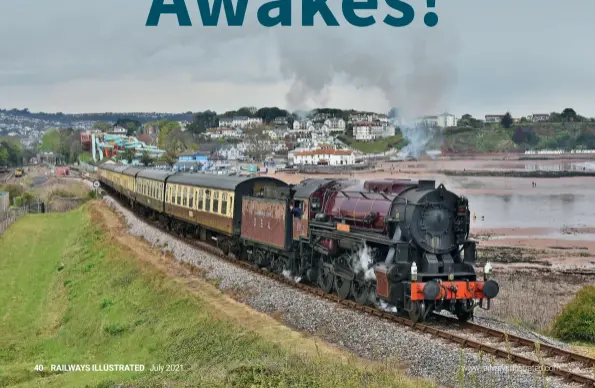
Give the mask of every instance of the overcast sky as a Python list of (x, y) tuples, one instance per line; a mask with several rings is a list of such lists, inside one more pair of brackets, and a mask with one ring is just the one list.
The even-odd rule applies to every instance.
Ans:
[(459, 116), (465, 113), (481, 116), (510, 110), (513, 116), (561, 110), (571, 106), (581, 114), (595, 117), (595, 52), (593, 48), (595, 0), (564, 2), (553, 0), (436, 0), (439, 24), (434, 28), (424, 27), (425, 0), (410, 0), (417, 14), (412, 24), (403, 28), (386, 27), (381, 21), (389, 10), (382, 0), (378, 11), (371, 11), (378, 23), (368, 28), (353, 28), (343, 19), (340, 0), (327, 0), (341, 27), (326, 27), (318, 15), (314, 28), (301, 27), (301, 2), (293, 0), (293, 27), (262, 28), (257, 22), (256, 11), (262, 0), (250, 0), (243, 27), (201, 27), (196, 0), (186, 0), (193, 26), (180, 28), (174, 15), (163, 15), (159, 27), (144, 27), (152, 0), (0, 0), (0, 108), (28, 108), (33, 111), (93, 112), (102, 111), (195, 111), (209, 109), (223, 111), (245, 106), (280, 106), (292, 110), (323, 106), (384, 111), (395, 105), (412, 115), (450, 112)]

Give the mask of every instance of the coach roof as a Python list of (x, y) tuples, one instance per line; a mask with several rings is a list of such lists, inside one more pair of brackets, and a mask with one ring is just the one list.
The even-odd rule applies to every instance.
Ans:
[(179, 184), (183, 184), (187, 185), (221, 189), (234, 190), (241, 183), (251, 179), (246, 177), (240, 177), (206, 174), (192, 174), (182, 173), (171, 177), (168, 181), (168, 183)]
[(240, 177), (209, 174), (177, 174), (169, 178), (167, 182), (174, 184), (181, 184), (209, 188), (213, 188), (227, 190), (236, 190), (237, 186), (245, 182), (254, 181), (275, 181), (280, 183), (283, 185), (287, 185), (286, 183), (275, 178), (267, 177)]
[(137, 174), (137, 178), (142, 178), (154, 180), (159, 181), (165, 181), (166, 178), (171, 175), (176, 174), (169, 171), (158, 170), (152, 169), (144, 169), (146, 170), (142, 170)]
[(139, 172), (143, 170), (138, 168), (132, 167), (128, 167), (127, 169), (123, 171), (123, 174), (129, 176), (134, 176)]

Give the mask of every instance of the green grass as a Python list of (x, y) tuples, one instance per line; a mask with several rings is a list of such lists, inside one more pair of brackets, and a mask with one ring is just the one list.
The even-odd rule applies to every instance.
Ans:
[(365, 153), (378, 153), (385, 152), (393, 148), (401, 148), (405, 146), (407, 142), (400, 135), (390, 137), (376, 140), (372, 142), (367, 142), (357, 141), (350, 137), (344, 136), (339, 136), (340, 140), (355, 149)]
[[(111, 387), (118, 383), (124, 386), (160, 386), (164, 385), (212, 387), (361, 387), (414, 387), (429, 386), (426, 382), (406, 378), (394, 367), (363, 367), (354, 361), (343, 363), (322, 356), (311, 358), (270, 342), (246, 329), (215, 318), (207, 303), (183, 290), (178, 284), (153, 268), (140, 262), (112, 241), (90, 221), (87, 205), (69, 213), (25, 216), (10, 227), (0, 238), (0, 386), (37, 387)], [(50, 364), (101, 364), (105, 363), (126, 364), (166, 364), (183, 364), (186, 371), (178, 373), (123, 372), (49, 372)], [(43, 374), (33, 370), (37, 363), (46, 366)]]
[(553, 333), (560, 338), (566, 341), (578, 341), (595, 345), (595, 286), (585, 286), (576, 296), (564, 309), (554, 322)]
[[(431, 146), (435, 148), (445, 148), (451, 151), (476, 152), (499, 152), (522, 151), (526, 148), (531, 149), (560, 148), (566, 149), (581, 148), (595, 148), (595, 123), (589, 122), (557, 122), (553, 123), (514, 123), (510, 129), (504, 128), (498, 124), (488, 124), (481, 128), (459, 127), (447, 128), (442, 135), (432, 139)], [(514, 132), (521, 127), (524, 131), (533, 133), (536, 141), (530, 144), (516, 144), (512, 141)]]
[(89, 151), (84, 151), (86, 152), (82, 152), (79, 156), (79, 160), (86, 163), (93, 163), (92, 153)]

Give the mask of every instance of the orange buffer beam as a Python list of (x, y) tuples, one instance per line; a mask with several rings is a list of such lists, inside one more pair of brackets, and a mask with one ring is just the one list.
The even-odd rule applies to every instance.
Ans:
[[(484, 298), (483, 289), (484, 282), (482, 281), (467, 282), (463, 281), (447, 281), (441, 283), (439, 295), (435, 298), (437, 300), (444, 299), (448, 300), (453, 299), (480, 299)], [(411, 284), (411, 300), (420, 301), (426, 299), (423, 292), (424, 287), (426, 283), (419, 283), (415, 282)]]

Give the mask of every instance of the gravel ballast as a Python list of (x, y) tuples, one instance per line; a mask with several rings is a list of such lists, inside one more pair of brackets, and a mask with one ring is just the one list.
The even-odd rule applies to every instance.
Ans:
[[(241, 268), (187, 244), (148, 224), (110, 197), (106, 196), (104, 200), (127, 220), (130, 234), (142, 237), (154, 246), (164, 246), (177, 260), (195, 265), (206, 271), (206, 278), (216, 280), (221, 289), (243, 290), (244, 302), (259, 311), (282, 316), (284, 323), (299, 330), (316, 335), (331, 343), (342, 347), (362, 357), (377, 360), (395, 358), (406, 367), (407, 374), (428, 378), (441, 384), (452, 386), (461, 384), (461, 368), (465, 374), (465, 386), (520, 387), (565, 387), (572, 386), (555, 377), (544, 377), (520, 366), (507, 364), (499, 359), (491, 359), (486, 354), (480, 359), (480, 354), (468, 349), (462, 349), (456, 345), (362, 312), (349, 310), (338, 304), (310, 295), (266, 277)], [(495, 321), (490, 321), (489, 326), (496, 326)]]

